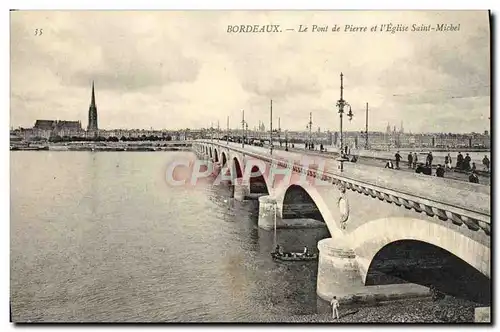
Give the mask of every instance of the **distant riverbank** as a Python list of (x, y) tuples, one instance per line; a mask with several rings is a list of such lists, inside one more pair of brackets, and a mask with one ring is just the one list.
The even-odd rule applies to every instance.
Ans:
[(93, 152), (130, 151), (186, 151), (191, 149), (192, 143), (191, 141), (171, 141), (163, 142), (158, 142), (80, 142), (56, 143), (47, 143), (43, 144), (35, 143), (28, 143), (13, 145), (9, 146), (11, 151), (95, 151)]

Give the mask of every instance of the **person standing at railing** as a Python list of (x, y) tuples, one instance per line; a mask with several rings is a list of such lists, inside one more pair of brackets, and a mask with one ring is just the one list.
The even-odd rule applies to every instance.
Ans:
[(489, 172), (490, 165), (490, 161), (486, 155), (485, 155), (482, 161), (482, 162), (485, 167), (487, 172)]
[(398, 150), (397, 153), (395, 155), (396, 169), (400, 169), (399, 165), (401, 158), (401, 156)]
[(464, 160), (463, 156), (460, 151), (457, 156), (457, 160), (456, 167), (458, 170), (462, 170), (463, 168), (463, 160)]
[(467, 171), (471, 170), (471, 164), (470, 166), (471, 158), (468, 153), (466, 153), (466, 157), (464, 159), (463, 164), (463, 168), (466, 172)]
[(433, 156), (431, 151), (430, 151), (427, 156), (426, 161), (426, 165), (431, 168), (432, 168)]
[(452, 166), (452, 160), (450, 155), (449, 152), (447, 156), (445, 156), (445, 169), (447, 169), (451, 170)]

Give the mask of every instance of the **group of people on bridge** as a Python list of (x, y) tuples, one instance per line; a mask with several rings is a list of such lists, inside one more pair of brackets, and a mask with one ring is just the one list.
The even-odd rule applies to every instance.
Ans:
[[(479, 179), (477, 173), (477, 167), (475, 162), (471, 162), (471, 158), (467, 152), (465, 158), (460, 151), (457, 156), (457, 157), (456, 167), (453, 167), (452, 158), (448, 152), (444, 159), (444, 165), (438, 164), (437, 163), (435, 175), (438, 177), (444, 177), (446, 171), (452, 171), (469, 172), (469, 182), (475, 183), (479, 183)], [(415, 169), (415, 173), (420, 173), (428, 175), (432, 175), (433, 162), (434, 158), (431, 150), (426, 156), (425, 160), (425, 164), (421, 162), (418, 162), (418, 156), (416, 152), (409, 152), (407, 158), (407, 164), (409, 169)], [(398, 150), (395, 155), (395, 167), (391, 160), (387, 161), (385, 168), (396, 169), (400, 169), (400, 165), (402, 157)], [(489, 173), (491, 163), (487, 155), (485, 155), (482, 161), (485, 171)]]

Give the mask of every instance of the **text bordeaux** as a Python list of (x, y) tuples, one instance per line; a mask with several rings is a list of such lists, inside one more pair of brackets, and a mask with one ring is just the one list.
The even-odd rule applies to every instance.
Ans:
[(281, 32), (280, 27), (280, 25), (276, 25), (272, 24), (270, 25), (228, 25), (227, 29), (227, 33), (264, 33)]

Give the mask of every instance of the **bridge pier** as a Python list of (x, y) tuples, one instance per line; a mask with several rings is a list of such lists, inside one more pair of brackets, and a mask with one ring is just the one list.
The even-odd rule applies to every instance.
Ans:
[(221, 163), (219, 162), (212, 161), (213, 166), (212, 173), (215, 177), (216, 176), (220, 173), (221, 169)]
[(317, 283), (317, 294), (320, 298), (329, 302), (335, 295), (341, 303), (373, 303), (410, 298), (430, 298), (431, 295), (428, 288), (424, 286), (412, 283), (392, 284), (386, 284), (370, 286), (366, 286), (363, 282), (354, 250), (350, 249), (348, 244), (340, 238), (327, 238), (318, 242), (319, 256)]
[(279, 226), (280, 220), (278, 220), (277, 202), (275, 198), (268, 195), (263, 196), (259, 197), (259, 206), (258, 227), (266, 230), (270, 230), (274, 229), (274, 224), (276, 219), (277, 226)]
[(240, 183), (236, 182), (235, 184), (234, 182), (234, 199), (238, 201), (244, 201), (247, 196), (249, 195), (250, 191), (250, 187), (248, 182), (246, 183), (244, 182)]
[(360, 274), (354, 251), (343, 241), (339, 238), (327, 238), (318, 242), (319, 256), (317, 283), (317, 294), (323, 299), (329, 301), (335, 296), (339, 299), (347, 295), (351, 294), (350, 290), (364, 286)]

